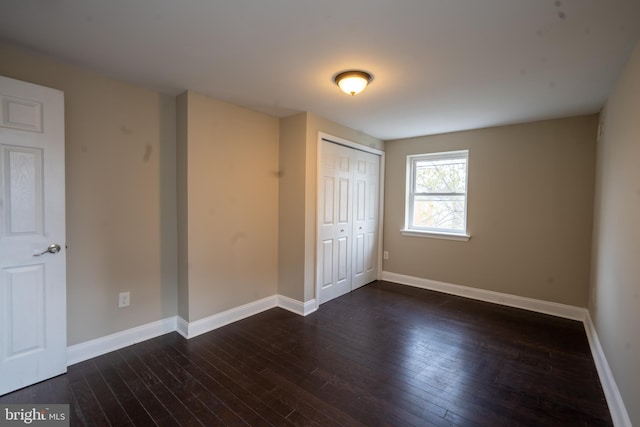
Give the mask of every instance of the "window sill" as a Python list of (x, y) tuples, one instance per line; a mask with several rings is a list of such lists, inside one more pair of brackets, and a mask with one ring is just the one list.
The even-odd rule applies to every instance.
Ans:
[(440, 232), (428, 231), (420, 231), (414, 230), (402, 229), (401, 231), (402, 235), (406, 236), (417, 237), (429, 238), (450, 240), (463, 241), (469, 241), (472, 235), (466, 234), (460, 234)]

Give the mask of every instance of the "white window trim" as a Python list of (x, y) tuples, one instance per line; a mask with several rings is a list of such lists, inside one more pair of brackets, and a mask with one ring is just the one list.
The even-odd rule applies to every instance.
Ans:
[(470, 234), (454, 233), (450, 233), (438, 231), (422, 231), (407, 229), (402, 229), (401, 232), (403, 236), (418, 237), (439, 239), (448, 240), (462, 241), (466, 241), (470, 240), (471, 236)]
[[(468, 188), (469, 184), (468, 176), (469, 150), (460, 150), (456, 151), (429, 153), (407, 155), (406, 172), (405, 215), (405, 223), (404, 228), (400, 230), (403, 236), (419, 237), (461, 241), (468, 241), (471, 237), (467, 229)], [(411, 196), (411, 190), (413, 182), (413, 163), (415, 159), (427, 157), (433, 160), (441, 158), (449, 158), (460, 155), (464, 155), (467, 158), (466, 165), (465, 205), (464, 210), (464, 230), (460, 232), (434, 229), (429, 229), (409, 228), (410, 216), (413, 211), (413, 199)]]

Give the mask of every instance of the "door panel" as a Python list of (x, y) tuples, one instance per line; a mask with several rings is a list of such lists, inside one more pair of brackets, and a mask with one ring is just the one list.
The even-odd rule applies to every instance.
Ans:
[[(365, 249), (366, 253), (365, 260), (365, 274), (377, 274), (376, 265), (377, 267), (377, 241), (375, 232), (367, 232), (365, 240)], [(375, 280), (369, 277), (370, 281)]]
[(338, 204), (337, 209), (338, 216), (338, 220), (337, 224), (346, 226), (350, 221), (350, 188), (351, 180), (349, 176), (339, 178), (338, 185), (338, 192), (339, 192), (337, 200)]
[(333, 239), (332, 239), (322, 241), (321, 252), (320, 250), (321, 258), (319, 264), (321, 267), (321, 271), (322, 273), (320, 282), (323, 290), (333, 284)]
[(337, 249), (335, 262), (337, 273), (336, 280), (336, 284), (340, 285), (348, 281), (349, 262), (348, 251), (348, 238), (345, 236), (335, 239)]
[(355, 279), (365, 272), (365, 260), (366, 254), (365, 250), (366, 246), (365, 241), (365, 234), (356, 234), (354, 237), (354, 251), (355, 253), (353, 258), (354, 260), (353, 270), (354, 274)]
[[(41, 102), (23, 98), (17, 98), (4, 94), (0, 94), (2, 114), (0, 117), (2, 127), (41, 133), (43, 130), (42, 125), (43, 107)], [(4, 78), (6, 82), (11, 79)]]
[[(28, 352), (43, 350), (45, 344), (44, 335), (45, 330), (44, 305), (44, 280), (43, 264), (24, 267), (8, 268), (3, 271), (4, 276), (2, 293), (6, 296), (3, 300), (2, 310), (6, 315), (6, 321), (2, 332), (7, 341), (6, 358), (13, 358)], [(18, 310), (17, 307), (32, 307), (32, 310)]]
[(42, 176), (42, 150), (2, 145), (2, 157), (5, 161), (2, 180), (4, 184), (5, 202), (5, 229), (8, 236), (25, 235), (23, 234), (42, 235), (43, 227), (43, 204), (44, 200)]
[(323, 206), (323, 218), (322, 225), (333, 225), (334, 221), (334, 201), (335, 181), (335, 177), (325, 176), (324, 179), (324, 191), (322, 192), (322, 196), (321, 202)]
[[(0, 76), (0, 364), (0, 395), (49, 378), (66, 371), (66, 286), (64, 168), (64, 102), (62, 92)], [(59, 249), (39, 255), (53, 244), (59, 245)]]

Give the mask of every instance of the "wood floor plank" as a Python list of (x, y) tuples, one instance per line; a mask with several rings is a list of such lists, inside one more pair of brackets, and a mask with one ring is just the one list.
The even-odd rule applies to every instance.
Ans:
[[(158, 355), (163, 364), (171, 364), (182, 369), (184, 373), (197, 381), (194, 387), (199, 396), (214, 395), (223, 406), (216, 408), (215, 413), (219, 416), (224, 413), (224, 422), (228, 423), (252, 425), (270, 425), (267, 419), (272, 413), (268, 412), (261, 414), (255, 410), (257, 401), (248, 394), (240, 394), (242, 398), (233, 393), (235, 386), (215, 369), (208, 369), (208, 364), (197, 364), (193, 361), (184, 357), (173, 348), (166, 348)], [(286, 423), (283, 417), (278, 417), (281, 422)]]
[(111, 425), (124, 425), (130, 422), (131, 420), (129, 416), (114, 393), (105, 381), (102, 373), (96, 368), (94, 371), (88, 371), (85, 375), (85, 379), (96, 399), (100, 405)]
[[(269, 385), (265, 391), (265, 382), (257, 382), (259, 375), (248, 376), (209, 352), (199, 347), (200, 351), (194, 352), (189, 350), (186, 342), (176, 347), (177, 351), (186, 352), (175, 358), (177, 363), (190, 364), (192, 368), (200, 370), (214, 380), (216, 384), (232, 393), (234, 397), (227, 395), (232, 400), (238, 402), (245, 401), (259, 414), (275, 425), (286, 425), (290, 422), (285, 418), (294, 410), (275, 398), (268, 399), (268, 405), (265, 401), (265, 397), (269, 396)], [(201, 352), (205, 357), (200, 357)]]
[(131, 425), (186, 426), (241, 425), (274, 426), (612, 426), (611, 419), (582, 323), (425, 290), (378, 281), (325, 304), (318, 311), (304, 318), (281, 309), (269, 310), (187, 341), (174, 332), (69, 367), (67, 374), (0, 397), (0, 403), (70, 403), (72, 425), (101, 426)]
[[(131, 347), (120, 351), (117, 353), (124, 354), (126, 363), (137, 376), (140, 381), (144, 384), (158, 401), (160, 401), (173, 418), (179, 421), (181, 425), (202, 425), (195, 415), (177, 397), (147, 365), (142, 362), (132, 350)], [(161, 419), (167, 418), (160, 416)]]
[[(171, 363), (164, 363), (164, 357), (159, 353), (163, 350), (160, 348), (153, 351), (141, 351), (138, 355), (142, 361), (148, 368), (152, 372), (158, 377), (164, 386), (170, 390), (174, 397), (182, 403), (195, 417), (202, 424), (208, 426), (222, 425), (220, 418), (215, 415), (215, 409), (223, 407), (215, 395), (208, 393), (200, 394), (201, 390), (198, 386), (198, 382), (178, 367)], [(132, 351), (136, 352), (139, 348), (134, 347)], [(205, 398), (204, 402), (201, 397)]]
[[(108, 426), (112, 425), (108, 420), (106, 415), (88, 383), (84, 380), (74, 382), (72, 390), (77, 407), (82, 411), (80, 417), (86, 425), (99, 426)], [(21, 402), (24, 403), (47, 403), (49, 402), (33, 401)]]

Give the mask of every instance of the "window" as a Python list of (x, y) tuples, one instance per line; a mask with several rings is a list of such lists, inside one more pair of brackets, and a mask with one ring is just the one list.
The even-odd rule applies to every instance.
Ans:
[(468, 150), (447, 152), (407, 156), (407, 187), (405, 228), (402, 234), (409, 235), (421, 235), (435, 237), (468, 240), (466, 228), (467, 180)]

